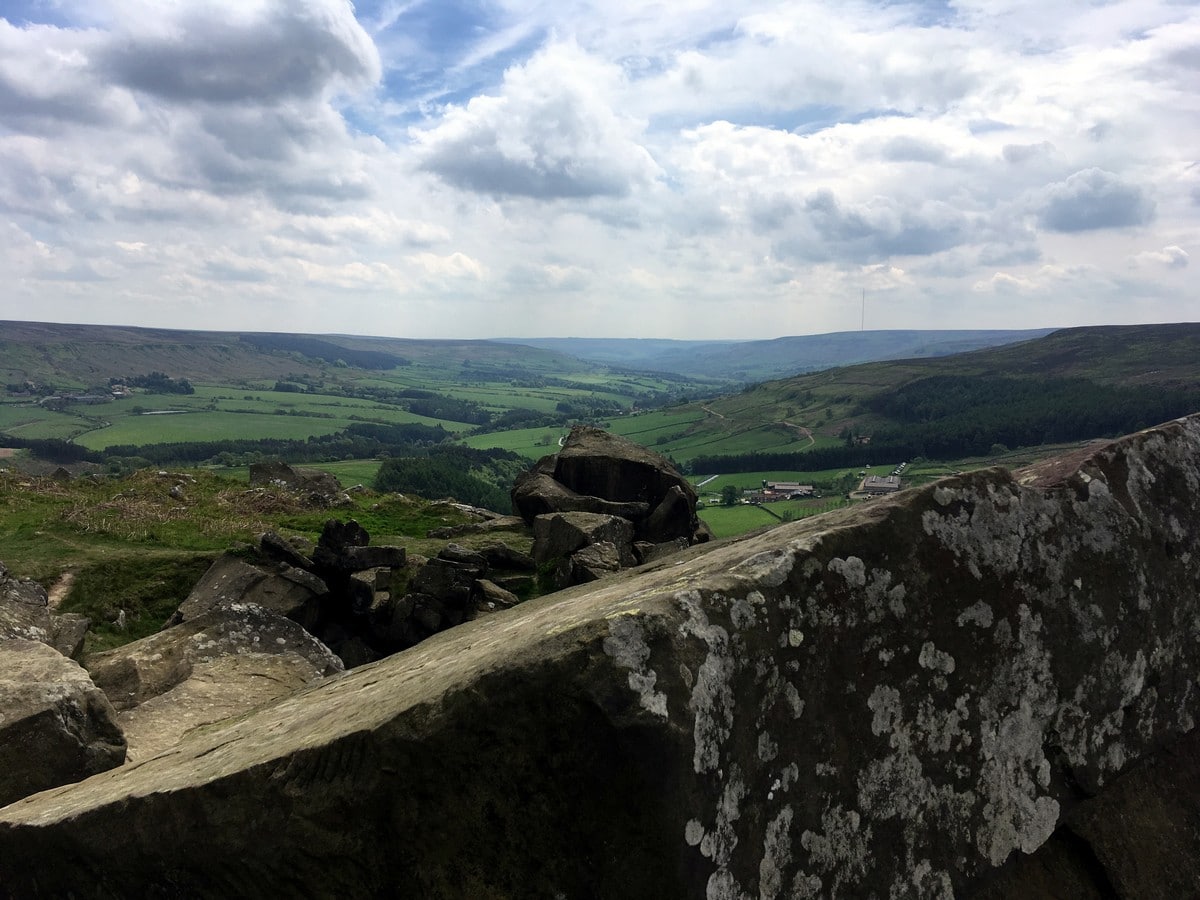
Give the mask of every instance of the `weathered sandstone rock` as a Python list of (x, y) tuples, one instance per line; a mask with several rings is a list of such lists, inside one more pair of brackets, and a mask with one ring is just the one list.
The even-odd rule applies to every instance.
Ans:
[(577, 551), (566, 560), (569, 571), (567, 575), (568, 584), (584, 584), (615, 573), (621, 569), (622, 565), (621, 555), (616, 545), (608, 541), (599, 541)]
[(683, 536), (692, 544), (708, 539), (696, 515), (696, 491), (666, 458), (621, 436), (588, 426), (575, 426), (557, 454), (542, 458), (527, 472), (518, 477), (511, 494), (514, 510), (530, 525), (539, 517), (559, 513), (586, 513), (624, 518), (634, 524), (638, 540), (661, 544)]
[(496, 609), (507, 608), (517, 605), (520, 601), (515, 594), (487, 579), (477, 579), (474, 585), (472, 596), (477, 608), (481, 610), (492, 611)]
[(616, 502), (597, 497), (579, 494), (556, 481), (552, 475), (534, 470), (519, 475), (512, 491), (512, 504), (528, 522), (537, 516), (557, 512), (585, 512), (618, 516), (632, 520), (646, 518), (651, 506), (645, 501)]
[(46, 590), (39, 583), (29, 580), (12, 578), (0, 562), (0, 638), (17, 638), (48, 643), (53, 635)]
[(74, 782), (123, 763), (127, 747), (110, 703), (78, 664), (41, 642), (19, 639), (0, 639), (0, 805), (58, 785)]
[[(16, 897), (92, 894), (277, 896), (281, 892), (352, 896), (661, 898), (968, 897), (1048, 841), (1062, 822), (1143, 760), (1170, 751), (1200, 715), (1200, 592), (1200, 416), (1121, 439), (1068, 468), (975, 473), (683, 556), (531, 602), (441, 634), (412, 649), (295, 695), (228, 726), (187, 739), (169, 754), (20, 801), (0, 812), (0, 894)], [(1200, 892), (1182, 865), (1176, 896)], [(1109, 896), (1162, 896), (1119, 883)], [(1112, 831), (1127, 812), (1104, 811)]]
[(73, 613), (51, 615), (51, 631), (49, 644), (65, 656), (77, 660), (82, 653), (85, 640), (91, 620), (84, 615)]
[(560, 483), (576, 493), (600, 497), (619, 502), (646, 502), (653, 510), (674, 486), (695, 498), (694, 488), (664, 457), (628, 439), (594, 427), (578, 426), (572, 430), (555, 459), (554, 477)]
[(127, 744), (127, 763), (136, 763), (174, 747), (191, 731), (241, 715), (287, 696), (341, 669), (331, 666), (319, 667), (303, 655), (295, 653), (250, 652), (199, 661), (192, 666), (187, 677), (166, 691), (115, 715)]
[(329, 595), (329, 589), (316, 575), (283, 562), (275, 563), (253, 564), (233, 554), (223, 554), (203, 575), (168, 623), (174, 625), (191, 620), (222, 604), (237, 603), (253, 604), (293, 620), (311, 629), (319, 619), (322, 601)]
[(67, 657), (75, 658), (80, 655), (90, 620), (81, 615), (70, 613), (58, 614), (51, 611), (47, 591), (38, 583), (28, 579), (13, 579), (0, 561), (0, 640), (13, 638), (38, 641), (47, 644)]
[(1179, 898), (1196, 896), (1200, 882), (1200, 760), (1200, 730), (1193, 730), (1184, 738), (1131, 768), (1098, 796), (1082, 802), (1034, 854), (1021, 857), (976, 895), (981, 900), (1108, 900), (1112, 898)]
[(191, 677), (196, 666), (226, 657), (248, 656), (253, 654), (295, 656), (302, 660), (319, 676), (343, 670), (342, 664), (327, 648), (291, 620), (253, 604), (229, 602), (218, 605), (187, 621), (110, 651), (89, 656), (87, 663), (91, 677), (118, 710), (129, 709), (171, 690)]
[(579, 512), (567, 512), (538, 516), (533, 522), (534, 538), (532, 557), (539, 564), (567, 557), (578, 550), (590, 544), (602, 541), (610, 542), (616, 547), (625, 565), (636, 565), (632, 547), (634, 532), (633, 524), (626, 519), (602, 514)]

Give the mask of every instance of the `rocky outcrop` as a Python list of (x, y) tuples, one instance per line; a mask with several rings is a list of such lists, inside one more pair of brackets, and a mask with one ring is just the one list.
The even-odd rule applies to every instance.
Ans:
[(320, 619), (322, 602), (329, 596), (329, 589), (324, 582), (307, 570), (285, 562), (271, 563), (269, 547), (273, 546), (271, 540), (279, 540), (277, 535), (263, 537), (264, 559), (253, 563), (237, 554), (227, 553), (214, 562), (168, 622), (167, 627), (195, 619), (222, 604), (239, 603), (255, 605), (295, 621), (307, 629), (314, 630)]
[(0, 806), (45, 789), (77, 781), (119, 765), (125, 760), (126, 744), (111, 705), (80, 666), (42, 642), (23, 639), (0, 639)]
[[(474, 550), (448, 543), (433, 560), (409, 559), (404, 547), (371, 544), (368, 532), (357, 521), (328, 520), (316, 545), (305, 546), (269, 531), (261, 536), (258, 547), (227, 553), (213, 564), (167, 624), (188, 623), (216, 608), (233, 604), (260, 607), (293, 620), (331, 649), (349, 667), (365, 664), (411, 646), (436, 633), (475, 616), (516, 603), (515, 590), (529, 591), (536, 565), (528, 555), (495, 540)], [(485, 588), (476, 583), (483, 578), (496, 578), (506, 583)], [(530, 585), (518, 584), (522, 576)]]
[[(696, 493), (687, 480), (663, 457), (620, 436), (587, 426), (574, 427), (557, 455), (545, 457), (517, 479), (512, 492), (513, 507), (534, 529), (533, 557), (540, 563), (558, 561), (553, 585), (558, 588), (593, 580), (608, 569), (607, 561), (598, 567), (595, 563), (606, 551), (597, 551), (574, 563), (571, 555), (598, 541), (615, 544), (622, 568), (639, 563), (634, 544), (657, 548), (655, 556), (661, 556), (675, 548), (708, 540), (710, 536), (696, 516)], [(566, 522), (609, 522), (604, 531), (581, 539), (582, 531)]]
[[(1111, 793), (1145, 761), (1168, 758), (1199, 715), (1200, 417), (1124, 438), (1073, 464), (1021, 473), (987, 470), (684, 555), (531, 602), (432, 637), (411, 650), (329, 681), (213, 732), (197, 734), (167, 755), (20, 801), (0, 812), (0, 894), (24, 897), (66, 894), (310, 895), (482, 897), (968, 897), (1000, 882), (1092, 802), (1131, 803), (1091, 819), (1114, 833), (1141, 801)], [(1180, 865), (1167, 884), (1175, 897), (1200, 892), (1189, 867)], [(1104, 896), (1167, 896), (1112, 881)], [(1161, 816), (1194, 815), (1163, 802)]]
[(575, 426), (557, 454), (545, 457), (516, 481), (512, 493), (513, 509), (529, 524), (538, 516), (559, 512), (580, 512), (619, 516), (634, 522), (638, 540), (661, 544), (679, 537), (693, 539), (700, 524), (695, 514), (696, 494), (689, 482), (664, 457), (623, 437), (589, 426)]
[(569, 512), (539, 516), (534, 521), (533, 559), (539, 564), (566, 557), (594, 543), (605, 541), (617, 547), (624, 565), (629, 566), (636, 563), (633, 553), (633, 524), (624, 518), (594, 513)]
[(285, 488), (299, 495), (312, 507), (324, 507), (348, 504), (349, 500), (336, 476), (322, 470), (297, 468), (281, 462), (251, 463), (248, 482), (253, 486), (272, 486)]
[(28, 579), (13, 579), (0, 562), (0, 639), (13, 638), (38, 641), (47, 644), (69, 658), (76, 658), (80, 655), (90, 620), (78, 614), (55, 614), (50, 607), (47, 591), (38, 583)]
[(16, 638), (50, 643), (52, 631), (47, 591), (39, 584), (31, 580), (12, 578), (5, 567), (0, 562), (0, 638)]
[(225, 602), (179, 624), (110, 651), (90, 655), (86, 663), (92, 678), (118, 710), (130, 709), (171, 690), (190, 677), (197, 666), (233, 657), (246, 657), (252, 655), (297, 657), (313, 674), (308, 680), (342, 671), (343, 665), (325, 646), (291, 620), (256, 605), (242, 602)]
[(102, 689), (117, 710), (117, 721), (128, 743), (128, 760), (134, 763), (175, 746), (189, 731), (246, 713), (345, 669), (342, 661), (295, 622), (261, 606), (224, 599), (155, 634), (107, 652), (90, 655), (86, 663), (94, 683)]

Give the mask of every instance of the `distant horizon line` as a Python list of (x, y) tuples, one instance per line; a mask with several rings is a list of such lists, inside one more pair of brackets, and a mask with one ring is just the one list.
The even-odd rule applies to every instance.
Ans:
[(1200, 322), (1181, 321), (1125, 323), (1099, 323), (1080, 325), (1038, 326), (1034, 327), (921, 328), (917, 327), (857, 329), (744, 338), (689, 338), (630, 336), (531, 335), (521, 336), (506, 335), (487, 337), (414, 337), (395, 335), (329, 331), (272, 331), (257, 329), (221, 329), (91, 322), (61, 322), (27, 319), (0, 319), (0, 326), (15, 325), (53, 327), (110, 329), (156, 332), (222, 335), (279, 334), (327, 337), (358, 338), (372, 340), (422, 341), (466, 343), (520, 343), (528, 341), (626, 341), (666, 342), (685, 344), (733, 344), (775, 341), (795, 338), (931, 332), (944, 334), (961, 333), (1050, 333), (1062, 330), (1093, 328), (1129, 328), (1196, 324)]

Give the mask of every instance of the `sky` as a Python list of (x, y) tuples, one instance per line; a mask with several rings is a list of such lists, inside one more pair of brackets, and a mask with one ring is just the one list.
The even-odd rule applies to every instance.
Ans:
[(876, 328), (1024, 328), (1200, 320), (1200, 3), (1175, 0), (947, 0), (847, 2), (489, 0), (0, 0), (0, 319), (222, 330), (339, 333), (422, 338), (565, 336), (748, 339)]

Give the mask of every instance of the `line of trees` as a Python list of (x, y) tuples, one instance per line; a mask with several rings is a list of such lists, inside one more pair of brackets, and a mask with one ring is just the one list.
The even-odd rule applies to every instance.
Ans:
[(162, 372), (155, 371), (142, 375), (130, 375), (123, 378), (109, 378), (110, 387), (119, 384), (144, 389), (147, 393), (160, 394), (174, 394), (187, 395), (194, 394), (194, 388), (186, 378), (174, 379)]
[(383, 461), (374, 483), (375, 489), (382, 492), (410, 493), (429, 499), (452, 497), (460, 502), (500, 512), (511, 512), (510, 486), (518, 472), (524, 469), (528, 462), (516, 454), (503, 450), (478, 450), (457, 445), (443, 445), (430, 449), (428, 456), (394, 458)]

